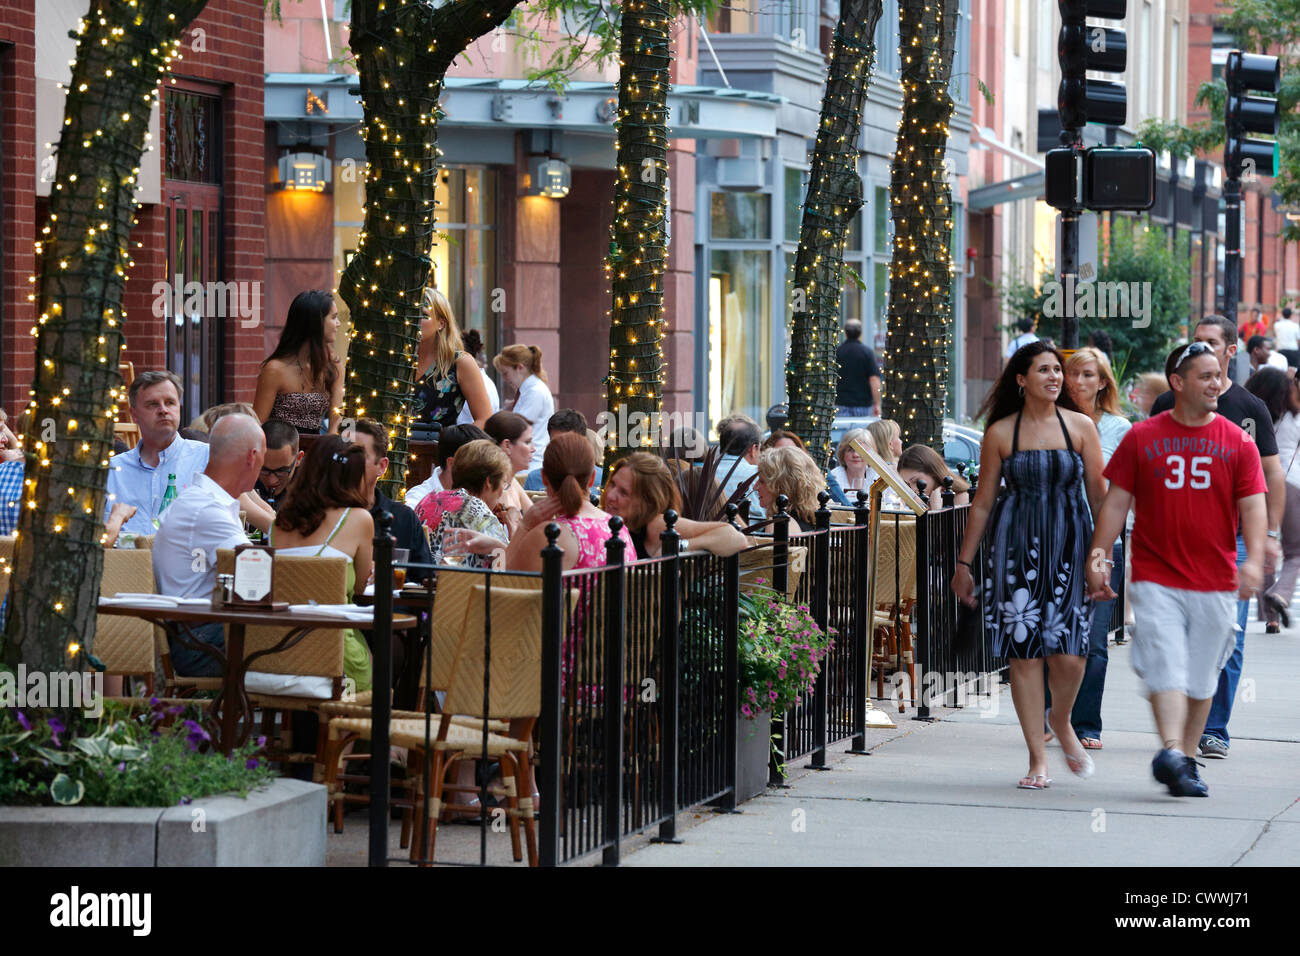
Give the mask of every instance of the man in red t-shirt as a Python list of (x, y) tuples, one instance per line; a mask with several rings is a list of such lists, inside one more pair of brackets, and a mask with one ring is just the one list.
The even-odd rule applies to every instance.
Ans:
[[(1163, 746), (1152, 763), (1153, 775), (1176, 796), (1208, 796), (1194, 758), (1223, 665), (1235, 647), (1236, 600), (1249, 597), (1261, 584), (1266, 532), (1265, 484), (1257, 447), (1243, 430), (1215, 412), (1224, 383), (1219, 362), (1210, 346), (1198, 341), (1173, 351), (1166, 364), (1166, 374), (1175, 398), (1173, 409), (1134, 425), (1121, 442), (1104, 473), (1111, 484), (1097, 517), (1088, 572), (1088, 587), (1094, 601), (1115, 597), (1108, 584), (1111, 546), (1121, 532), (1131, 505), (1134, 511), (1131, 596), (1137, 624), (1132, 646), (1133, 666), (1146, 685)], [(1236, 568), (1236, 520), (1239, 512), (1247, 553), (1245, 564)]]

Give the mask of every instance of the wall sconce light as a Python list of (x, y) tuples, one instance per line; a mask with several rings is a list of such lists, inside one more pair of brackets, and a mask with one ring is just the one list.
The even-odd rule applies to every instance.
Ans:
[(330, 161), (321, 154), (306, 152), (284, 154), (278, 161), (278, 188), (293, 190), (324, 191), (330, 180)]
[(567, 196), (571, 187), (571, 170), (568, 164), (562, 160), (540, 156), (529, 157), (525, 194), (557, 199)]

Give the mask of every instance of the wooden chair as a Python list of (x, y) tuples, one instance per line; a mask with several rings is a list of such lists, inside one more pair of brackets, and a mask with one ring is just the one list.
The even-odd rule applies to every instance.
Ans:
[(155, 539), (155, 534), (137, 536), (134, 540), (134, 547), (139, 550), (152, 551)]
[[(477, 793), (479, 788), (445, 784), (446, 772), (461, 758), (475, 759), (482, 753), (484, 725), (487, 721), (487, 754), (502, 765), (503, 793), (509, 800), (508, 822), (515, 861), (522, 860), (518, 821), (523, 818), (530, 865), (537, 865), (530, 754), (532, 730), (541, 707), (541, 578), (510, 577), (491, 585), (492, 646), (489, 707), (483, 708), (483, 674), (485, 655), (485, 608), (489, 591), (480, 574), (440, 572), (435, 602), (431, 684), (446, 680), (447, 696), (442, 714), (436, 714), (426, 755), (425, 714), (395, 713), (390, 725), (390, 743), (408, 748), (413, 758), (409, 771), (419, 788), (424, 760), (431, 759), (432, 794), (421, 794), (423, 807), (415, 822), (417, 838), (411, 849), (412, 860), (432, 855), (445, 790)], [(330, 720), (326, 768), (336, 781), (339, 756), (348, 739), (371, 739), (373, 724), (369, 717), (340, 717)], [(501, 721), (508, 721), (508, 733), (501, 732)]]
[[(97, 615), (92, 652), (106, 665), (105, 676), (123, 676), (142, 683), (147, 696), (152, 696), (155, 688), (156, 647), (153, 623), (141, 619), (112, 615)], [(146, 550), (124, 549), (105, 549), (100, 591), (101, 596), (110, 597), (118, 593), (154, 593), (155, 585), (150, 552)]]
[[(319, 713), (322, 704), (343, 699), (345, 689), (344, 674), (344, 627), (313, 630), (292, 648), (258, 658), (249, 672), (304, 677), (324, 677), (331, 682), (327, 697), (249, 692), (250, 703), (263, 710), (263, 732), (271, 731), (274, 713), (295, 711)], [(306, 604), (312, 601), (322, 604), (347, 604), (347, 560), (341, 557), (281, 555), (275, 558), (274, 599), (292, 604)], [(245, 656), (276, 646), (285, 637), (286, 627), (282, 626), (248, 627), (245, 633)], [(324, 722), (322, 718), (317, 740), (310, 751), (318, 779), (323, 777)], [(221, 548), (218, 553), (218, 573), (234, 573), (234, 551)], [(301, 761), (308, 758), (283, 750), (274, 759)]]
[[(874, 608), (872, 614), (873, 641), (872, 646), (872, 663), (877, 669), (877, 697), (884, 698), (884, 668), (905, 666), (909, 677), (909, 698), (915, 704), (916, 680), (911, 619), (917, 596), (916, 565), (916, 520), (914, 516), (896, 516), (881, 515), (871, 545), (871, 568)], [(900, 695), (899, 712), (905, 711)]]

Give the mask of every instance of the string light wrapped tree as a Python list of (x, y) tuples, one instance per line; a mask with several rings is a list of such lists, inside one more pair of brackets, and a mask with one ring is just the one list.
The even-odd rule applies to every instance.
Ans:
[(430, 271), (436, 219), (435, 186), (440, 152), (437, 147), (438, 104), (449, 66), (472, 42), (504, 23), (520, 0), (457, 0), (435, 7), (426, 0), (352, 0), (351, 47), (359, 74), (367, 168), (365, 183), (365, 214), (356, 252), (341, 277), (339, 292), (350, 311), (353, 333), (349, 349), (344, 416), (374, 418), (390, 431), (392, 466), (385, 481), (385, 492), (396, 496), (404, 486), (410, 402), (413, 398), (421, 298)]
[(83, 669), (92, 645), (102, 565), (102, 521), (108, 465), (121, 378), (118, 366), (125, 315), (121, 305), (127, 269), (133, 265), (128, 243), (137, 203), (134, 195), (153, 106), (172, 59), (179, 55), (179, 37), (207, 0), (136, 0), (132, 2), (94, 3), (79, 26), (77, 54), (67, 95), (48, 221), (36, 243), (41, 275), (33, 278), (38, 320), (34, 327), (36, 366), (31, 395), (23, 500), (12, 578), (23, 584), (9, 595), (3, 661), (42, 671)]
[(801, 224), (791, 297), (791, 348), (786, 370), (790, 430), (802, 436), (819, 467), (827, 469), (831, 457), (830, 432), (834, 417), (838, 374), (835, 352), (838, 337), (844, 249), (851, 224), (863, 205), (857, 145), (874, 57), (874, 32), (882, 13), (882, 0), (842, 0), (833, 47)]
[[(618, 422), (620, 405), (630, 413), (657, 414), (662, 408), (663, 369), (662, 342), (664, 323), (663, 286), (667, 243), (666, 224), (668, 195), (667, 128), (670, 79), (672, 12), (668, 0), (624, 0), (621, 13), (616, 164), (617, 178), (610, 249), (606, 264), (612, 294), (609, 373), (605, 381), (607, 404), (612, 418)], [(627, 451), (621, 434), (616, 443), (606, 444), (606, 468)], [(655, 437), (646, 429), (642, 444), (650, 445)]]
[(884, 381), (885, 416), (900, 423), (904, 445), (921, 444), (940, 449), (947, 391), (952, 278), (951, 254), (952, 202), (945, 160), (949, 120), (955, 107), (948, 91), (954, 53), (958, 12), (958, 0), (900, 0), (900, 74), (904, 103), (891, 171), (891, 217), (895, 226), (890, 273), (888, 334)]

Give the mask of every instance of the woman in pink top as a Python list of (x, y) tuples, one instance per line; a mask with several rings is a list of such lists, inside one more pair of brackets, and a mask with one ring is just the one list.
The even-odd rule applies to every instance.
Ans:
[[(534, 505), (525, 515), (507, 550), (507, 567), (512, 570), (541, 571), (541, 552), (547, 543), (545, 531), (547, 525), (554, 521), (562, 529), (557, 544), (564, 552), (563, 566), (565, 570), (598, 567), (606, 564), (605, 542), (611, 535), (609, 524), (611, 516), (590, 503), (589, 494), (594, 478), (594, 450), (585, 437), (570, 433), (559, 433), (552, 438), (543, 456), (542, 477), (548, 497)], [(624, 545), (624, 561), (636, 561), (635, 547), (627, 528), (621, 527), (618, 534)]]

